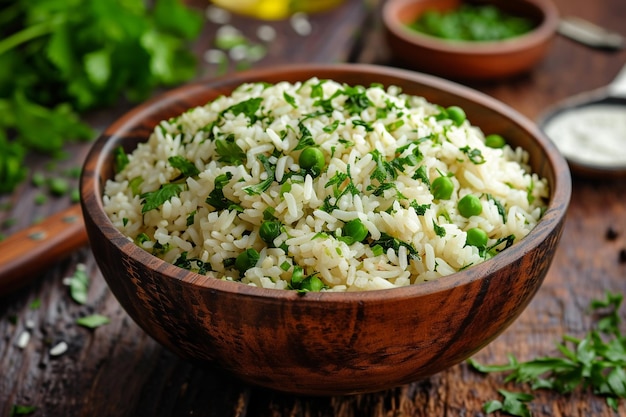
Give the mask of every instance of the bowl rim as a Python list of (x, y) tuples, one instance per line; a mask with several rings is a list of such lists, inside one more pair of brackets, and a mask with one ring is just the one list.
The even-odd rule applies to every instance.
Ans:
[[(204, 79), (178, 87), (145, 101), (124, 114), (103, 131), (93, 144), (86, 157), (80, 180), (81, 202), (83, 213), (117, 249), (155, 273), (170, 267), (178, 272), (167, 276), (186, 285), (195, 286), (207, 291), (234, 293), (244, 297), (278, 300), (296, 300), (300, 302), (341, 302), (348, 303), (375, 302), (413, 298), (447, 290), (485, 278), (491, 272), (496, 271), (516, 262), (550, 236), (551, 232), (564, 220), (571, 193), (571, 179), (567, 163), (556, 147), (533, 122), (509, 106), (487, 95), (457, 83), (434, 76), (397, 68), (368, 64), (290, 64), (277, 67), (249, 70), (208, 80)], [(303, 80), (310, 78), (312, 73), (322, 74), (327, 71), (339, 72), (345, 75), (357, 73), (372, 76), (390, 76), (423, 85), (463, 98), (498, 112), (525, 131), (536, 140), (554, 174), (554, 181), (546, 210), (536, 226), (516, 244), (490, 259), (459, 272), (430, 281), (407, 286), (387, 289), (346, 292), (308, 292), (303, 296), (295, 291), (262, 288), (202, 275), (180, 268), (149, 253), (138, 246), (116, 228), (105, 213), (102, 198), (104, 185), (100, 180), (104, 177), (102, 172), (108, 156), (112, 154), (124, 132), (132, 132), (134, 126), (147, 116), (167, 106), (182, 102), (187, 95), (209, 89), (232, 88), (246, 82), (260, 81), (267, 77), (276, 77), (276, 73), (298, 76)], [(538, 243), (530, 245), (529, 241)]]
[(559, 11), (551, 0), (522, 0), (536, 7), (543, 14), (543, 19), (539, 25), (529, 32), (516, 37), (498, 41), (489, 41), (479, 42), (475, 41), (445, 40), (410, 29), (399, 19), (398, 14), (401, 8), (408, 4), (420, 2), (424, 0), (389, 0), (383, 5), (382, 20), (385, 27), (392, 35), (414, 46), (438, 51), (442, 53), (465, 55), (474, 55), (493, 56), (518, 52), (542, 43), (550, 39), (556, 32), (559, 20)]

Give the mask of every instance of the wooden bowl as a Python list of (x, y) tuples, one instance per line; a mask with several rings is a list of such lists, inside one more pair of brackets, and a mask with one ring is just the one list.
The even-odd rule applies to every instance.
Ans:
[(384, 7), (382, 16), (387, 42), (393, 55), (399, 62), (412, 68), (449, 78), (460, 80), (488, 80), (505, 78), (528, 71), (544, 57), (556, 32), (558, 24), (558, 11), (550, 0), (519, 0), (515, 1), (497, 0), (479, 0), (471, 3), (492, 4), (506, 12), (514, 15), (528, 18), (534, 22), (536, 26), (531, 32), (508, 40), (484, 42), (462, 41), (449, 41), (419, 33), (406, 25), (413, 22), (423, 13), (428, 10), (448, 11), (459, 7), (463, 0), (388, 0)]
[[(128, 313), (148, 334), (181, 357), (222, 368), (249, 383), (287, 392), (311, 395), (329, 395), (368, 392), (385, 389), (427, 377), (462, 361), (489, 343), (518, 317), (539, 288), (548, 270), (560, 237), (571, 188), (567, 164), (556, 149), (532, 123), (505, 105), (480, 93), (444, 80), (403, 70), (372, 66), (334, 65), (330, 66), (294, 66), (240, 73), (224, 78), (195, 83), (169, 92), (132, 110), (105, 130), (87, 156), (81, 181), (82, 207), (93, 253), (111, 290)], [(547, 211), (536, 227), (520, 242), (484, 263), (432, 282), (388, 290), (347, 293), (306, 293), (303, 297), (294, 291), (264, 289), (202, 276), (171, 265), (139, 248), (116, 229), (103, 210), (102, 195), (105, 181), (113, 176), (113, 150), (121, 145), (129, 152), (146, 139), (158, 122), (232, 91), (243, 82), (262, 81), (271, 83), (304, 81), (314, 76), (367, 87), (372, 83), (400, 86), (406, 93), (423, 96), (430, 101), (445, 106), (458, 105), (464, 108), (470, 120), (487, 131), (504, 135), (511, 144), (522, 146), (530, 153), (530, 161), (535, 172), (548, 178), (551, 194)]]

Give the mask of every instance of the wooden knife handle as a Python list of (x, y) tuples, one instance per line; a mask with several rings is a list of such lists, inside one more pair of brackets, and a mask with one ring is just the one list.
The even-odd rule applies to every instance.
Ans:
[(6, 239), (0, 242), (0, 297), (25, 285), (45, 271), (49, 266), (59, 261), (88, 242), (80, 205), (76, 204), (67, 209), (54, 215), (35, 225), (11, 235)]

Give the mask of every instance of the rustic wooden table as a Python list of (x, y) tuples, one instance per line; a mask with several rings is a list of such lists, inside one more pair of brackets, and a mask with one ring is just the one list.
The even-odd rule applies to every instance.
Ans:
[[(282, 394), (248, 386), (212, 370), (201, 369), (176, 357), (149, 337), (132, 322), (109, 291), (87, 246), (60, 260), (24, 288), (0, 298), (0, 415), (8, 417), (14, 404), (36, 406), (33, 416), (342, 416), (481, 416), (484, 402), (498, 397), (498, 388), (516, 389), (499, 374), (481, 375), (463, 363), (425, 380), (377, 393), (343, 397), (306, 398)], [(561, 245), (543, 286), (523, 315), (501, 336), (475, 356), (482, 363), (503, 363), (510, 352), (522, 360), (556, 353), (554, 345), (565, 334), (583, 336), (593, 325), (586, 311), (589, 302), (608, 291), (626, 293), (626, 261), (619, 254), (626, 250), (626, 180), (594, 181), (574, 177), (573, 193)], [(333, 11), (310, 16), (311, 32), (307, 37), (295, 33), (289, 21), (268, 22), (278, 33), (264, 58), (253, 66), (270, 66), (287, 62), (363, 62), (394, 66), (379, 35), (380, 24), (377, 1), (349, 0)], [(533, 119), (550, 105), (570, 95), (609, 84), (626, 61), (626, 51), (614, 52), (594, 50), (557, 36), (548, 55), (532, 72), (509, 81), (471, 86), (497, 98)], [(38, 191), (27, 183), (13, 195), (0, 197), (0, 232), (7, 236), (70, 205), (69, 198), (50, 199), (38, 206), (34, 201)], [(534, 416), (615, 416), (604, 399), (582, 390), (566, 396), (538, 390), (530, 406)], [(562, 14), (579, 16), (625, 34), (626, 3), (622, 0), (554, 0)], [(79, 263), (85, 264), (91, 284), (86, 305), (73, 302), (62, 278), (74, 273)], [(76, 325), (75, 318), (94, 313), (106, 315), (112, 322), (93, 331)], [(207, 21), (205, 31), (194, 47), (200, 57), (211, 47), (217, 24)], [(58, 171), (80, 165), (89, 145), (71, 147), (72, 157), (51, 169)], [(129, 107), (122, 105), (90, 116), (95, 126), (104, 126)], [(246, 18), (232, 18), (231, 23), (253, 39), (261, 22)], [(220, 70), (219, 66), (204, 62), (201, 77), (212, 77)], [(69, 347), (63, 355), (50, 356), (50, 348), (63, 340)], [(33, 170), (44, 169), (45, 161), (34, 157), (28, 161)], [(32, 335), (24, 348), (20, 348), (18, 339), (25, 329)], [(626, 406), (620, 404), (619, 413), (626, 416)], [(240, 65), (232, 64), (229, 70), (234, 72)], [(610, 228), (617, 236), (606, 236)]]

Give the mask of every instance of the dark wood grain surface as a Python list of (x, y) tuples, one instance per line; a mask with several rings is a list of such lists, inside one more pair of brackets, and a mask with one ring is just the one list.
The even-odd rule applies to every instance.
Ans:
[[(213, 370), (200, 368), (180, 359), (156, 343), (135, 325), (110, 293), (87, 246), (55, 264), (26, 287), (0, 299), (0, 416), (9, 415), (13, 404), (36, 406), (35, 416), (341, 416), (481, 416), (483, 402), (496, 398), (498, 388), (517, 389), (497, 374), (485, 376), (472, 371), (466, 364), (457, 365), (428, 379), (382, 392), (362, 395), (310, 398), (281, 394), (249, 386)], [(609, 291), (626, 293), (626, 263), (620, 253), (626, 249), (626, 180), (589, 180), (574, 177), (572, 198), (561, 243), (544, 284), (525, 312), (507, 331), (475, 356), (480, 362), (501, 363), (510, 352), (522, 360), (556, 353), (554, 345), (564, 333), (582, 337), (593, 325), (586, 309), (590, 301)], [(264, 59), (252, 65), (265, 67), (286, 62), (337, 62), (354, 61), (396, 66), (378, 33), (377, 1), (348, 0), (338, 9), (311, 17), (313, 33), (304, 37), (294, 33), (288, 21), (269, 22), (278, 32)], [(626, 62), (626, 51), (612, 52), (594, 50), (557, 36), (547, 57), (530, 73), (505, 82), (470, 85), (497, 98), (534, 120), (552, 104), (570, 95), (609, 84)], [(71, 205), (69, 198), (49, 198), (45, 204), (37, 205), (34, 197), (39, 191), (26, 182), (14, 195), (0, 197), (0, 232), (6, 236)], [(534, 416), (601, 416), (626, 415), (624, 403), (615, 414), (602, 399), (582, 390), (566, 396), (538, 390), (531, 405)], [(626, 35), (626, 3), (622, 0), (554, 0), (562, 14), (582, 17)], [(62, 280), (75, 272), (78, 264), (84, 264), (91, 282), (86, 305), (74, 303)], [(89, 116), (94, 126), (102, 128), (130, 107), (127, 103)], [(109, 316), (111, 323), (92, 331), (76, 325), (75, 319), (93, 313)], [(55, 171), (80, 165), (89, 145), (75, 145), (70, 150), (72, 158), (56, 163)], [(194, 47), (200, 57), (211, 45), (216, 25), (209, 23)], [(259, 21), (238, 17), (230, 22), (252, 37)], [(50, 356), (50, 348), (63, 340), (69, 348), (60, 356)], [(27, 162), (33, 170), (49, 168), (45, 159), (34, 157)], [(205, 62), (201, 77), (213, 77), (219, 69)], [(29, 330), (30, 340), (24, 348), (17, 347), (22, 331)], [(610, 228), (618, 236), (606, 236)]]

